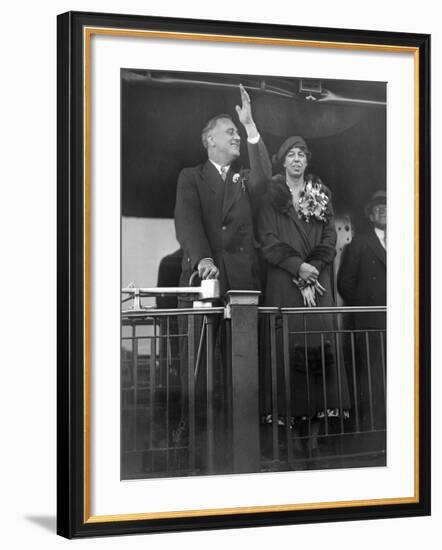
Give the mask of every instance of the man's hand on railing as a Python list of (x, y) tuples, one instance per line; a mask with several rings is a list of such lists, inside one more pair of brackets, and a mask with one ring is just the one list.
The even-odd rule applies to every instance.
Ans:
[(198, 272), (200, 279), (204, 280), (205, 279), (218, 279), (219, 275), (219, 270), (211, 258), (205, 258), (200, 260), (198, 264)]

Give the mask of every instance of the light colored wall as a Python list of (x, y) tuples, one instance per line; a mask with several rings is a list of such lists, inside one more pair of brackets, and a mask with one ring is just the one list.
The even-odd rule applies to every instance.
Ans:
[(179, 245), (176, 239), (173, 219), (162, 219), (142, 218), (122, 217), (122, 276), (121, 283), (124, 288), (132, 282), (138, 287), (152, 287), (157, 286), (158, 267), (161, 259), (166, 255), (178, 249)]

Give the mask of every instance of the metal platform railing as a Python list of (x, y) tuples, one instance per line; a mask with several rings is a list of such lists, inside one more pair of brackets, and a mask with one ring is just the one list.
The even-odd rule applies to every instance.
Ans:
[(278, 469), (281, 462), (292, 464), (323, 461), (333, 463), (343, 462), (359, 464), (365, 458), (377, 457), (377, 465), (385, 462), (386, 442), (386, 352), (385, 307), (337, 307), (330, 308), (260, 308), (262, 343), (260, 357), (260, 399), (264, 422), (267, 426), (267, 437), (262, 441), (263, 453), (269, 469)]
[[(122, 406), (122, 478), (129, 478), (194, 475), (381, 464), (385, 463), (385, 419), (386, 371), (385, 308), (381, 307), (297, 308), (258, 307), (258, 292), (229, 292), (226, 307), (213, 307), (218, 294), (215, 284), (199, 286), (175, 289), (123, 288), (123, 308), (131, 300), (131, 307), (122, 310), (121, 402)], [(146, 308), (141, 300), (145, 297), (162, 295), (173, 291), (194, 298), (194, 307), (171, 309)], [(353, 317), (361, 314), (382, 321), (378, 327), (355, 326)], [(332, 319), (325, 329), (317, 322)]]

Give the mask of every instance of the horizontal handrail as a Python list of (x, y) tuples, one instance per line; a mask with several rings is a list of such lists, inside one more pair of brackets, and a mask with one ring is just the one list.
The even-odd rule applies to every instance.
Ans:
[(332, 307), (293, 307), (289, 308), (267, 307), (258, 307), (259, 313), (268, 314), (296, 314), (300, 313), (302, 314), (306, 313), (311, 314), (338, 313), (386, 313), (387, 309), (386, 306), (336, 306)]
[(202, 315), (209, 315), (224, 314), (224, 307), (202, 307), (200, 308), (175, 308), (167, 309), (147, 308), (135, 310), (127, 310), (122, 312), (122, 317), (141, 317), (145, 318), (148, 317), (175, 316)]
[(199, 294), (200, 290), (200, 287), (160, 287), (140, 288), (136, 288), (128, 287), (121, 290), (122, 294), (128, 294), (132, 295), (137, 294), (141, 297), (145, 297), (167, 295), (186, 295), (190, 294), (195, 295)]
[(219, 281), (216, 279), (207, 279), (201, 281), (201, 286), (175, 287), (158, 287), (140, 288), (131, 286), (123, 288), (121, 291), (123, 295), (128, 295), (134, 298), (134, 300), (144, 297), (167, 296), (178, 296), (189, 295), (197, 297), (200, 300), (213, 300), (220, 297), (220, 292)]
[(292, 331), (288, 331), (287, 334), (292, 335), (303, 335), (307, 334), (311, 336), (314, 335), (321, 335), (346, 334), (350, 335), (351, 334), (357, 335), (362, 334), (377, 334), (386, 333), (386, 328), (376, 328), (346, 329), (338, 328), (340, 329), (325, 330), (327, 329), (319, 330), (313, 330), (309, 329)]
[[(386, 313), (386, 306), (339, 306), (335, 307), (320, 307), (310, 308), (306, 307), (294, 308), (262, 307), (257, 308), (260, 314), (286, 314), (290, 315), (295, 314), (346, 313)], [(221, 314), (225, 312), (225, 307), (211, 307), (177, 308), (162, 309), (151, 307), (144, 307), (137, 309), (130, 309), (122, 311), (122, 317), (147, 317), (168, 316), (172, 315), (181, 316), (197, 314)]]

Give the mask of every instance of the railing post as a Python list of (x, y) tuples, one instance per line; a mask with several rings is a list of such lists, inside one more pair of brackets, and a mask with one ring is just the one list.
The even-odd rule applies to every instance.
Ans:
[(260, 291), (227, 291), (227, 298), (226, 317), (231, 318), (231, 357), (232, 379), (232, 424), (233, 464), (235, 473), (256, 472), (260, 470), (259, 410), (258, 331), (258, 302)]

